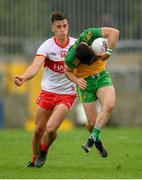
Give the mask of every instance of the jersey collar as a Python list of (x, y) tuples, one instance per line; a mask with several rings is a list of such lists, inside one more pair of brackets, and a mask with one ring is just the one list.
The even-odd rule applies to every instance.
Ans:
[(70, 38), (69, 37), (68, 35), (67, 39), (67, 43), (64, 45), (60, 45), (57, 40), (55, 36), (54, 39), (54, 41), (56, 44), (57, 45), (61, 48), (65, 48), (69, 43)]

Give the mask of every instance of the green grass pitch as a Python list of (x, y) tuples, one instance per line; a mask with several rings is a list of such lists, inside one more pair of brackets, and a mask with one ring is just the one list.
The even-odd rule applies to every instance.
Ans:
[(85, 128), (80, 128), (69, 131), (60, 131), (57, 139), (51, 147), (49, 152), (47, 161), (45, 165), (41, 168), (26, 168), (25, 163), (31, 159), (31, 146), (32, 132), (28, 132), (23, 130), (0, 130), (0, 179), (63, 179), (103, 179), (107, 178), (112, 179), (132, 178), (137, 179), (142, 178), (142, 129), (128, 128), (105, 128), (102, 132), (101, 136), (106, 147), (109, 153), (108, 158), (102, 159), (94, 147), (88, 154), (81, 149), (81, 145), (87, 140), (89, 134)]

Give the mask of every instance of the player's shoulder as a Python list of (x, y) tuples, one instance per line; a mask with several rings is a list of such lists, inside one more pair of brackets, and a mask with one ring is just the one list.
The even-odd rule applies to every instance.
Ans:
[(102, 37), (102, 32), (101, 28), (97, 27), (90, 27), (92, 28), (88, 28), (83, 31), (80, 35), (79, 38), (81, 42), (82, 40), (86, 39), (87, 43), (90, 39), (94, 40), (93, 39), (98, 37)]
[(42, 54), (47, 55), (49, 51), (49, 48), (50, 50), (53, 46), (53, 38), (50, 38), (48, 39), (43, 42), (42, 42), (37, 51), (37, 54)]
[(78, 40), (76, 38), (72, 37), (69, 36), (70, 41), (70, 45), (72, 45)]
[(53, 37), (48, 39), (44, 41), (43, 41), (39, 47), (39, 49), (45, 49), (46, 48), (47, 49), (53, 45)]
[(100, 30), (101, 32), (101, 28), (99, 27), (91, 27), (86, 29), (82, 32), (87, 32), (85, 33), (89, 32), (92, 32)]
[(69, 36), (70, 40), (75, 41), (77, 40), (77, 38)]
[(54, 39), (52, 36), (51, 38), (47, 39), (44, 41), (43, 41), (41, 45), (47, 45), (53, 43)]

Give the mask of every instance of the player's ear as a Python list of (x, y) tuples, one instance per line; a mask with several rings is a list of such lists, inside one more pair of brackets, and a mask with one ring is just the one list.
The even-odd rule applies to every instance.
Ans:
[(54, 28), (51, 28), (51, 31), (54, 32)]
[(54, 27), (54, 25), (51, 26), (51, 31), (54, 32), (55, 32)]

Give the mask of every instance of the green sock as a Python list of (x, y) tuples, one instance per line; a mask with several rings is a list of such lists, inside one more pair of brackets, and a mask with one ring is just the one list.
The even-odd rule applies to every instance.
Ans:
[(97, 142), (100, 138), (99, 136), (101, 131), (99, 128), (94, 128), (91, 134), (92, 137), (96, 139)]

